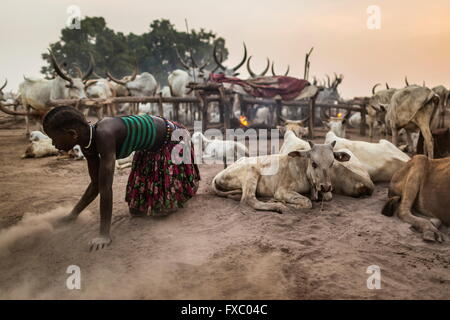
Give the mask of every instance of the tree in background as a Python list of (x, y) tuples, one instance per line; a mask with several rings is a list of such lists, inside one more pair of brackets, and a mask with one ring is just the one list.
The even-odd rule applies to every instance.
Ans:
[[(228, 55), (224, 39), (216, 36), (212, 31), (207, 32), (203, 29), (189, 33), (176, 30), (168, 19), (155, 20), (151, 23), (149, 32), (139, 35), (131, 33), (125, 36), (122, 32), (116, 32), (108, 28), (103, 17), (87, 17), (82, 20), (80, 29), (72, 29), (66, 28), (62, 29), (60, 40), (49, 45), (60, 65), (65, 62), (66, 70), (73, 75), (77, 75), (75, 67), (79, 67), (82, 71), (86, 70), (89, 64), (89, 52), (95, 60), (95, 72), (101, 76), (105, 76), (108, 69), (115, 77), (120, 78), (133, 72), (136, 60), (138, 64), (139, 72), (151, 72), (162, 86), (166, 84), (168, 74), (174, 70), (182, 67), (178, 60), (175, 48), (176, 47), (185, 61), (190, 61), (190, 55), (191, 49), (195, 61), (199, 64), (210, 61), (206, 68), (211, 69), (216, 66), (212, 57), (213, 48), (216, 43), (219, 52), (225, 60)], [(42, 58), (48, 63), (41, 68), (41, 73), (48, 77), (53, 73), (48, 52), (42, 54)]]

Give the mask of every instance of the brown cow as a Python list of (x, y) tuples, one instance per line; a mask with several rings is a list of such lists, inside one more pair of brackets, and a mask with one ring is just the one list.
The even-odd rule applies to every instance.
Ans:
[[(450, 225), (450, 198), (448, 195), (450, 191), (450, 158), (440, 159), (430, 159), (423, 155), (416, 155), (401, 169), (393, 176), (390, 184), (388, 196), (389, 198), (382, 210), (382, 213), (387, 216), (391, 216), (397, 211), (399, 218), (408, 223), (421, 232), (424, 240), (443, 242), (443, 235), (438, 231), (438, 227), (443, 223), (448, 226)], [(431, 219), (430, 220), (413, 215), (412, 210)]]

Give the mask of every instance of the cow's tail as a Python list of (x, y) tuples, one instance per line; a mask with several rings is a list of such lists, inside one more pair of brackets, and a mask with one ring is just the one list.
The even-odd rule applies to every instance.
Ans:
[(399, 206), (401, 199), (401, 197), (399, 196), (392, 196), (394, 197), (390, 197), (384, 206), (382, 210), (382, 214), (386, 216), (393, 216), (394, 214), (397, 210)]
[(213, 180), (211, 185), (213, 192), (217, 195), (223, 197), (225, 197), (236, 198), (232, 196), (240, 195), (242, 194), (242, 190), (240, 189), (225, 191), (219, 190), (216, 184), (216, 176)]

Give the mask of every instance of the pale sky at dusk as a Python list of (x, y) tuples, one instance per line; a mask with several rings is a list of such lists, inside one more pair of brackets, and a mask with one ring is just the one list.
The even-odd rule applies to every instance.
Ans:
[[(242, 41), (246, 42), (249, 54), (253, 55), (252, 66), (257, 72), (264, 67), (266, 56), (276, 61), (276, 69), (283, 72), (288, 64), (292, 67), (290, 76), (303, 77), (304, 54), (314, 45), (310, 75), (324, 78), (326, 73), (342, 73), (345, 77), (340, 89), (341, 95), (346, 98), (361, 95), (368, 95), (373, 85), (378, 82), (387, 82), (393, 87), (402, 87), (407, 74), (411, 83), (421, 83), (424, 79), (429, 87), (440, 84), (450, 87), (450, 78), (447, 73), (450, 69), (450, 0), (318, 0), (314, 1), (304, 0), (238, 0), (216, 1), (198, 0), (184, 1), (166, 0), (162, 1), (142, 0), (113, 1), (95, 0), (2, 0), (0, 27), (0, 83), (6, 77), (9, 81), (8, 89), (16, 90), (24, 75), (40, 76), (39, 71), (43, 62), (40, 57), (50, 42), (57, 41), (68, 17), (66, 10), (69, 5), (79, 5), (83, 16), (103, 16), (109, 27), (116, 31), (139, 33), (147, 32), (151, 21), (162, 18), (168, 19), (180, 30), (185, 30), (184, 19), (188, 19), (190, 28), (211, 30), (226, 39), (230, 55), (228, 64), (236, 64), (243, 55)], [(378, 5), (381, 9), (381, 30), (369, 30), (366, 25), (368, 15), (365, 10), (371, 5)]]

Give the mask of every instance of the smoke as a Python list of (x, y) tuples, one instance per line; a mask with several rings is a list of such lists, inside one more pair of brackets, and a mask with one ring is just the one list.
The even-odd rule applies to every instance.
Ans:
[(70, 208), (66, 207), (58, 207), (46, 213), (41, 214), (31, 213), (25, 213), (21, 220), (18, 224), (6, 229), (0, 230), (0, 257), (8, 256), (14, 248), (18, 246), (20, 247), (33, 243), (40, 238), (53, 232), (58, 223), (59, 219), (66, 215), (70, 212)]

